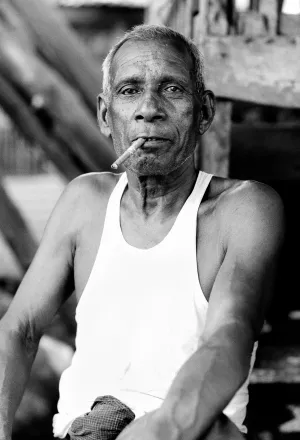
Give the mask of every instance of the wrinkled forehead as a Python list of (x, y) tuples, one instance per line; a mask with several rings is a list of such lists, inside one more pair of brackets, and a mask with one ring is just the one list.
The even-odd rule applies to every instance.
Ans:
[(113, 59), (111, 69), (111, 84), (118, 80), (120, 76), (129, 75), (137, 69), (141, 71), (150, 72), (148, 71), (157, 72), (167, 69), (188, 77), (190, 77), (194, 67), (191, 56), (183, 43), (179, 41), (168, 39), (159, 42), (155, 41), (127, 40), (116, 53)]

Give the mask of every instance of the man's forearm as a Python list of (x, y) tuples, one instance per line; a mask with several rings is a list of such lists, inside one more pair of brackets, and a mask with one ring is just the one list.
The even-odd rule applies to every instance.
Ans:
[[(246, 379), (249, 370), (252, 344), (250, 336), (231, 328), (223, 330), (222, 335), (218, 335), (205, 342), (201, 346), (182, 367), (173, 382), (160, 411), (162, 424), (161, 428), (166, 430), (167, 438), (174, 440), (180, 439), (189, 440), (199, 439), (209, 429), (220, 414)], [(237, 344), (232, 343), (232, 337), (240, 338)], [(235, 331), (235, 336), (231, 333)]]
[(24, 344), (19, 336), (0, 329), (0, 440), (10, 439), (11, 435), (13, 419), (20, 402), (29, 376), (30, 370), (39, 344), (33, 344), (29, 347)]

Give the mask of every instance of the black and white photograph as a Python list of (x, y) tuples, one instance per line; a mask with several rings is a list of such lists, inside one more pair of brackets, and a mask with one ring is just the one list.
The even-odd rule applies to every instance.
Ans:
[(0, 440), (300, 440), (300, 170), (300, 0), (0, 0)]

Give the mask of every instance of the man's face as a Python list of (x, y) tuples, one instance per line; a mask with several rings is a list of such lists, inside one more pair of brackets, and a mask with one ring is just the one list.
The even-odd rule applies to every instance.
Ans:
[(145, 144), (125, 164), (128, 169), (140, 175), (159, 175), (166, 174), (178, 168), (194, 151), (199, 133), (199, 105), (195, 88), (195, 83), (192, 73), (192, 60), (184, 47), (171, 41), (159, 42), (127, 41), (118, 51), (113, 60), (111, 74), (111, 96), (107, 108), (107, 121), (116, 151), (118, 155), (122, 154), (137, 137), (147, 137)]

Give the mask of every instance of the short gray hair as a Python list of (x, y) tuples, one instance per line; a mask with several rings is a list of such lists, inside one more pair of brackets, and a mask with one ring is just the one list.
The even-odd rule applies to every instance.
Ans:
[(191, 57), (193, 64), (193, 68), (192, 73), (195, 79), (197, 93), (201, 96), (205, 89), (203, 57), (197, 47), (192, 41), (176, 31), (166, 26), (150, 25), (143, 24), (134, 27), (129, 31), (124, 34), (124, 35), (111, 49), (104, 60), (102, 65), (103, 77), (103, 93), (108, 99), (111, 93), (111, 68), (114, 56), (119, 49), (125, 42), (130, 40), (137, 41), (159, 41), (171, 40), (180, 42), (184, 45)]

